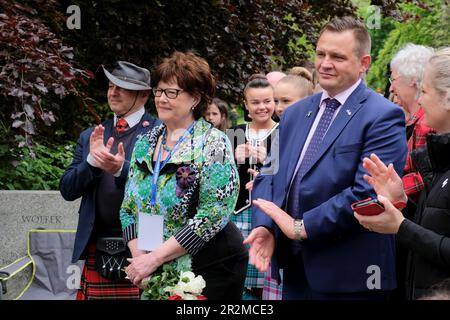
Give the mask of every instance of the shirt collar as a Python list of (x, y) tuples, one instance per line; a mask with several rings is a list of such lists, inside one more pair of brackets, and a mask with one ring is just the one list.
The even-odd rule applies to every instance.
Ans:
[[(139, 123), (142, 117), (145, 113), (145, 109), (143, 105), (140, 109), (133, 113), (123, 118), (127, 121), (128, 125), (130, 128), (134, 126)], [(116, 123), (118, 118), (114, 113), (114, 126)]]
[(322, 95), (319, 106), (321, 106), (323, 101), (328, 98), (333, 98), (339, 101), (341, 106), (345, 104), (346, 101), (357, 87), (358, 87), (362, 80), (358, 78), (358, 81), (350, 87), (347, 89), (339, 93), (335, 96), (331, 97), (326, 90), (323, 90)]
[(423, 117), (424, 113), (424, 110), (422, 108), (418, 108), (420, 109), (407, 120), (406, 126), (410, 126), (416, 123), (419, 119)]

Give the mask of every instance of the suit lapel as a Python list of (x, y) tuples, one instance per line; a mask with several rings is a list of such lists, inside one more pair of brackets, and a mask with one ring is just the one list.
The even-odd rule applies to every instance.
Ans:
[(319, 110), (319, 105), (321, 94), (317, 94), (311, 101), (308, 106), (302, 106), (299, 119), (295, 119), (296, 123), (301, 124), (293, 130), (296, 132), (290, 142), (293, 148), (288, 166), (287, 175), (288, 180), (293, 174), (309, 132)]
[(105, 146), (108, 140), (112, 135), (113, 125), (114, 121), (113, 119), (109, 119), (104, 125), (105, 130), (104, 133), (104, 142)]
[(339, 112), (326, 133), (323, 139), (319, 149), (312, 162), (309, 168), (306, 169), (304, 176), (306, 176), (309, 171), (331, 146), (340, 134), (344, 129), (348, 123), (359, 110), (362, 106), (362, 102), (366, 99), (367, 94), (365, 85), (361, 81), (361, 83), (350, 96), (339, 111)]

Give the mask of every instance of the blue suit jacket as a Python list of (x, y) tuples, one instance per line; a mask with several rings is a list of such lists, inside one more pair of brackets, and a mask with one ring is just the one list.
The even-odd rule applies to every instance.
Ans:
[[(84, 257), (84, 252), (88, 243), (93, 230), (95, 219), (95, 195), (97, 191), (98, 179), (101, 175), (103, 171), (88, 164), (86, 159), (89, 153), (89, 138), (94, 128), (89, 128), (81, 133), (80, 137), (77, 142), (74, 158), (71, 164), (66, 170), (61, 178), (59, 188), (64, 199), (68, 201), (72, 201), (82, 197), (79, 213), (79, 218), (72, 260), (73, 263)], [(139, 123), (135, 134), (136, 136), (147, 132), (160, 123), (157, 119), (145, 113)], [(125, 156), (126, 157), (120, 177), (115, 178), (117, 187), (124, 189), (130, 165), (130, 159), (136, 138), (133, 142)], [(104, 138), (105, 145), (113, 129), (113, 120), (111, 119), (106, 121), (102, 125), (105, 127)], [(144, 121), (148, 121), (150, 125), (146, 127), (141, 126)]]
[[(306, 276), (311, 288), (318, 292), (355, 292), (368, 291), (367, 280), (372, 275), (371, 266), (379, 266), (381, 273), (381, 289), (388, 290), (396, 288), (395, 265), (395, 239), (393, 235), (383, 235), (371, 232), (361, 227), (353, 215), (351, 203), (370, 197), (376, 197), (374, 191), (363, 178), (365, 171), (362, 166), (362, 159), (375, 152), (386, 163), (393, 163), (397, 172), (402, 174), (407, 152), (404, 115), (401, 109), (367, 87), (361, 82), (342, 107), (331, 125), (313, 162), (301, 181), (301, 193), (300, 216), (303, 220), (308, 239), (303, 241), (301, 250)], [(264, 173), (257, 176), (254, 184), (253, 199), (262, 198), (273, 202), (281, 208), (285, 208), (288, 190), (297, 163), (306, 139), (319, 109), (321, 94), (317, 94), (298, 102), (286, 110), (280, 122), (278, 144), (272, 151), (279, 149), (279, 155), (270, 154), (271, 166), (278, 170), (273, 174)], [(264, 226), (274, 230), (277, 242), (272, 267), (276, 277), (278, 270), (292, 258), (290, 242), (268, 216), (253, 206), (253, 227)]]

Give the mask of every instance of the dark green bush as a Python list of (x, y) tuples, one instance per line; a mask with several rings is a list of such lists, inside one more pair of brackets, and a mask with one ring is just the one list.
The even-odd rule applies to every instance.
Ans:
[(59, 185), (59, 180), (65, 169), (71, 163), (74, 153), (75, 143), (71, 142), (64, 145), (54, 145), (50, 146), (35, 142), (32, 149), (27, 148), (15, 149), (9, 149), (4, 145), (0, 145), (0, 159), (10, 158), (19, 159), (12, 161), (2, 161), (2, 165), (0, 168), (0, 189), (33, 190), (57, 190)]

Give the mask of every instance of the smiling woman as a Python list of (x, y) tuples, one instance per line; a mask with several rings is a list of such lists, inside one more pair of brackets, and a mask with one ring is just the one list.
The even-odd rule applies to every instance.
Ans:
[(385, 209), (379, 216), (365, 216), (354, 214), (362, 226), (379, 233), (395, 234), (401, 246), (408, 250), (408, 263), (406, 271), (406, 286), (408, 299), (415, 299), (432, 294), (433, 286), (443, 281), (450, 278), (450, 128), (450, 48), (445, 48), (435, 53), (430, 59), (425, 69), (422, 85), (422, 93), (417, 103), (425, 110), (425, 123), (435, 128), (438, 133), (429, 133), (426, 138), (427, 142), (426, 147), (416, 151), (416, 159), (421, 159), (421, 163), (427, 162), (427, 166), (419, 168), (433, 173), (433, 179), (428, 190), (422, 193), (413, 220), (404, 217), (402, 213), (394, 207), (393, 203), (407, 199), (401, 178), (392, 169), (392, 165), (387, 166), (374, 154), (364, 160), (364, 167), (370, 175), (365, 178), (374, 188)]
[[(231, 217), (246, 238), (249, 234), (251, 229), (251, 189), (255, 171), (262, 167), (264, 161), (271, 147), (271, 142), (277, 131), (278, 124), (271, 119), (275, 109), (274, 91), (272, 86), (264, 75), (256, 74), (251, 76), (244, 90), (244, 104), (252, 121), (246, 124), (236, 126), (230, 131), (235, 136), (229, 136), (235, 150), (234, 154), (242, 187), (241, 187), (234, 215)], [(249, 264), (245, 286), (247, 295), (244, 295), (244, 299), (248, 297), (253, 298), (261, 299), (264, 282), (264, 273), (258, 272), (253, 265)]]
[[(203, 277), (207, 285), (202, 293), (209, 299), (239, 299), (242, 293), (248, 257), (240, 232), (230, 220), (239, 189), (239, 181), (229, 141), (224, 133), (214, 128), (201, 117), (204, 109), (211, 100), (214, 93), (215, 83), (208, 64), (204, 59), (192, 53), (176, 52), (164, 59), (156, 69), (154, 78), (156, 85), (153, 90), (158, 117), (164, 123), (136, 142), (125, 192), (125, 197), (120, 213), (124, 237), (133, 254), (126, 272), (133, 283), (143, 286), (143, 281), (150, 276), (155, 279), (164, 272), (164, 264), (169, 264), (178, 271), (181, 265)], [(145, 292), (156, 290), (160, 288), (146, 288)], [(153, 221), (158, 221), (158, 229)]]

